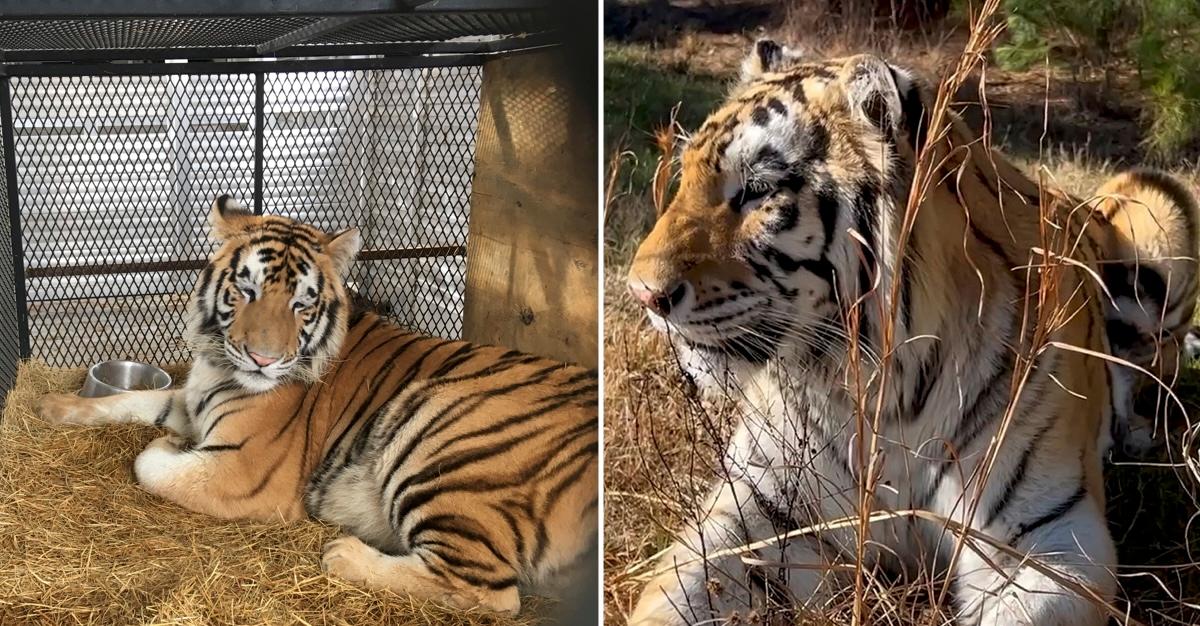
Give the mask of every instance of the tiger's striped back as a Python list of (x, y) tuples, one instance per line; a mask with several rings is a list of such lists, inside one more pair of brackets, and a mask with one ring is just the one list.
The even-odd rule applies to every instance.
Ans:
[[(1119, 175), (1104, 184), (1095, 194), (1098, 212), (1104, 224), (1102, 244), (1106, 252), (1102, 275), (1110, 293), (1108, 330), (1115, 354), (1149, 368), (1159, 356), (1164, 363), (1173, 361), (1173, 354), (1163, 355), (1159, 352), (1165, 348), (1174, 353), (1191, 326), (1198, 290), (1196, 256), (1200, 254), (1199, 211), (1191, 193), (1183, 184), (1161, 171), (1139, 168)], [(1167, 370), (1173, 372), (1173, 362)]]

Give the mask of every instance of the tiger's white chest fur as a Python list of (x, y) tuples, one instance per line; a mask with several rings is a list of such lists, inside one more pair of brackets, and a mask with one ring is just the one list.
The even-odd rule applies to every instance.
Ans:
[(209, 438), (219, 434), (212, 431), (216, 421), (222, 414), (208, 409), (228, 395), (243, 395), (257, 391), (253, 389), (245, 389), (229, 370), (212, 364), (205, 355), (198, 355), (191, 367), (182, 394), (189, 425), (192, 429), (191, 438), (195, 444), (219, 443)]
[[(788, 348), (766, 366), (750, 369), (744, 366), (714, 373), (711, 367), (704, 374), (717, 384), (736, 385), (735, 397), (741, 397), (742, 421), (730, 441), (721, 466), (732, 477), (754, 485), (763, 498), (755, 504), (776, 522), (778, 532), (855, 517), (861, 509), (863, 488), (871, 489), (871, 508), (879, 518), (896, 515), (893, 521), (874, 521), (870, 526), (873, 545), (867, 549), (872, 559), (902, 570), (916, 566), (942, 568), (953, 545), (938, 526), (905, 512), (920, 509), (1006, 538), (1018, 533), (1021, 525), (1038, 516), (1043, 503), (1063, 498), (1064, 485), (1078, 485), (1083, 478), (1083, 459), (1051, 458), (1036, 452), (1070, 397), (1051, 381), (1060, 361), (1049, 353), (1027, 377), (1015, 409), (1009, 410), (1014, 371), (1011, 348), (993, 339), (1011, 333), (1011, 312), (997, 311), (944, 333), (942, 339), (917, 339), (894, 351), (883, 408), (877, 407), (875, 392), (864, 392), (861, 404), (852, 389), (876, 389), (881, 375), (867, 357), (862, 357), (858, 372), (844, 361), (836, 366), (816, 366)], [(821, 535), (847, 553), (855, 545), (855, 523)], [(1077, 441), (1068, 448), (1083, 449)]]

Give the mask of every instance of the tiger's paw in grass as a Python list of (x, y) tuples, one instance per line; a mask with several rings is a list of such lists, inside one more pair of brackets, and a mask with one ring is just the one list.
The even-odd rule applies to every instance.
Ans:
[(35, 407), (36, 414), (42, 420), (51, 424), (60, 425), (70, 424), (83, 425), (91, 425), (90, 413), (86, 409), (86, 400), (72, 394), (52, 393), (46, 395), (39, 399)]

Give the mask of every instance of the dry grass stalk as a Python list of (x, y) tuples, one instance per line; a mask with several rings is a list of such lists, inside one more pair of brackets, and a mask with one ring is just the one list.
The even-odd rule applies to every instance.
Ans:
[(665, 212), (668, 193), (674, 170), (677, 122), (676, 121), (681, 104), (677, 103), (671, 110), (668, 122), (655, 131), (654, 140), (659, 153), (656, 163), (651, 188), (651, 192), (656, 214), (660, 216)]
[(607, 168), (607, 179), (604, 191), (603, 206), (603, 222), (607, 223), (607, 218), (614, 203), (617, 198), (616, 188), (620, 178), (621, 166), (624, 159), (630, 154), (624, 149), (627, 144), (627, 136), (622, 136), (617, 142), (616, 147), (610, 156)]
[(458, 612), (384, 592), (370, 592), (322, 574), (318, 562), (323, 544), (339, 535), (335, 528), (315, 522), (288, 525), (220, 520), (194, 513), (146, 494), (134, 484), (131, 472), (132, 459), (159, 432), (149, 427), (53, 428), (39, 421), (31, 410), (37, 398), (50, 391), (74, 391), (82, 382), (82, 371), (57, 369), (35, 362), (22, 364), (16, 386), (8, 395), (0, 428), (0, 573), (0, 624), (240, 624), (305, 624), (318, 625), (399, 624), (519, 626), (535, 624), (548, 602), (533, 600), (519, 619), (511, 620), (476, 611)]
[[(898, 233), (891, 290), (886, 301), (878, 300), (878, 306), (889, 308), (883, 318), (880, 352), (881, 358), (878, 389), (884, 390), (888, 388), (895, 345), (895, 321), (897, 317), (905, 255), (915, 221), (930, 188), (941, 182), (939, 178), (948, 155), (935, 148), (945, 141), (951, 129), (952, 115), (950, 108), (959, 89), (982, 63), (985, 53), (1003, 29), (1003, 24), (994, 19), (999, 5), (999, 0), (986, 0), (977, 12), (972, 12), (968, 41), (953, 70), (938, 85), (934, 103), (930, 110), (928, 127), (923, 129), (925, 140), (914, 167), (913, 180)], [(880, 460), (878, 435), (885, 412), (885, 392), (876, 393), (874, 410), (868, 427), (866, 405), (867, 395), (860, 387), (857, 391), (859, 409), (856, 413), (857, 440), (860, 446), (858, 458), (865, 459), (866, 467), (859, 472), (859, 498), (858, 559), (862, 563), (870, 541), (869, 521), (873, 508), (879, 473), (876, 469)], [(865, 623), (867, 618), (866, 595), (869, 587), (866, 569), (859, 568), (855, 578), (853, 619), (856, 624)], [(855, 338), (860, 300), (849, 310), (851, 342), (849, 366), (854, 380), (859, 380), (861, 365)], [(943, 581), (936, 603), (943, 606), (950, 582), (948, 578)], [(955, 561), (964, 542), (960, 540), (955, 549)], [(1015, 409), (1017, 394), (1009, 406)], [(865, 441), (869, 448), (862, 450)]]

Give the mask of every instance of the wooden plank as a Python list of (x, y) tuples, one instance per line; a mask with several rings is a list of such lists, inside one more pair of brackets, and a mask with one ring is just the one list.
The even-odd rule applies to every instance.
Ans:
[(577, 89), (579, 67), (572, 67), (561, 49), (490, 61), (485, 64), (468, 241), (464, 339), (501, 345), (594, 367), (598, 363), (597, 136), (594, 102), (587, 101), (588, 91)]

